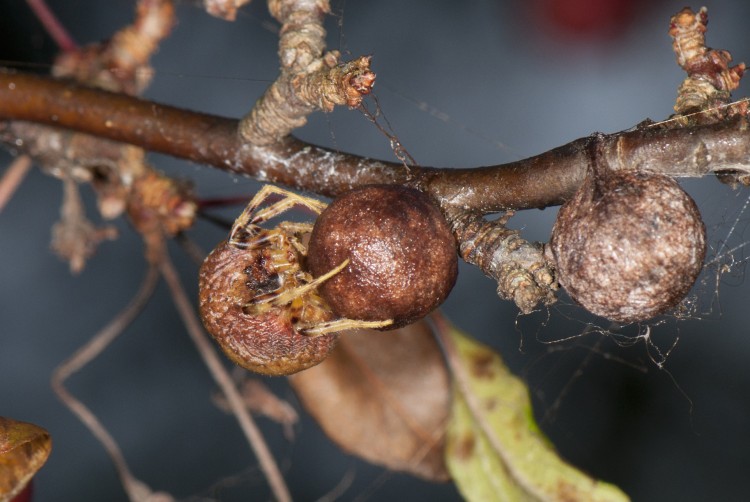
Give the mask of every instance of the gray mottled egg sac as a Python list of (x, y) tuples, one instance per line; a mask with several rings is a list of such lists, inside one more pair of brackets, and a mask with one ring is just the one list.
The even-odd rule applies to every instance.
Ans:
[(623, 323), (642, 321), (663, 313), (675, 306), (687, 295), (701, 270), (706, 251), (705, 228), (695, 201), (669, 176), (630, 171), (614, 171), (590, 174), (575, 195), (561, 207), (554, 226), (550, 243), (557, 269), (559, 281), (573, 299), (594, 314)]

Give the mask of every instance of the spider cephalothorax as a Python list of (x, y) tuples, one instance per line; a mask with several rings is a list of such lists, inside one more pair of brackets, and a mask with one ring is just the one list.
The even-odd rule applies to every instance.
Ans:
[[(200, 270), (200, 311), (204, 324), (231, 360), (248, 369), (262, 374), (285, 375), (300, 371), (321, 362), (334, 347), (338, 332), (349, 329), (383, 327), (391, 321), (366, 322), (336, 317), (317, 292), (316, 287), (346, 267), (348, 259), (315, 280), (301, 265), (307, 251), (302, 237), (313, 229), (310, 223), (283, 222), (268, 230), (259, 225), (299, 204), (318, 214), (327, 206), (323, 203), (271, 186), (265, 186), (251, 201), (234, 223), (228, 240), (221, 242), (207, 257)], [(259, 208), (272, 195), (280, 196), (281, 200)]]

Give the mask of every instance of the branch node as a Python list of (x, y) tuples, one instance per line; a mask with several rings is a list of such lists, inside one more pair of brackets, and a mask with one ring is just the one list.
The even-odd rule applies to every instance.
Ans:
[(244, 141), (256, 145), (265, 145), (273, 143), (288, 135), (292, 130), (305, 125), (307, 115), (316, 110), (331, 112), (336, 105), (346, 105), (351, 108), (358, 108), (364, 96), (370, 93), (376, 77), (370, 69), (371, 56), (364, 56), (340, 65), (338, 51), (324, 52), (326, 32), (322, 25), (324, 16), (331, 11), (327, 0), (269, 0), (269, 9), (272, 15), (282, 23), (278, 52), (282, 73), (257, 102), (249, 114), (240, 121), (239, 134)]
[(52, 71), (55, 77), (68, 77), (87, 84), (116, 92), (123, 92), (133, 95), (140, 94), (150, 82), (153, 72), (148, 63), (151, 56), (157, 51), (158, 45), (169, 33), (175, 21), (174, 6), (171, 0), (139, 0), (136, 10), (136, 17), (133, 23), (117, 31), (110, 40), (65, 52), (58, 57)]
[(555, 292), (558, 286), (552, 269), (548, 264), (541, 244), (528, 242), (521, 237), (518, 231), (504, 227), (513, 212), (509, 212), (497, 221), (487, 221), (480, 215), (449, 207), (445, 212), (459, 245), (460, 255), (466, 262), (477, 266), (487, 275), (497, 281), (497, 293), (500, 298), (514, 301), (521, 311), (526, 314), (532, 312), (539, 303), (549, 305), (556, 301)]
[[(746, 112), (746, 107), (736, 110), (726, 106), (731, 100), (731, 92), (737, 88), (745, 70), (744, 62), (730, 68), (732, 57), (728, 51), (712, 49), (705, 45), (705, 33), (708, 20), (706, 7), (703, 7), (696, 13), (687, 6), (671, 18), (669, 33), (673, 40), (673, 48), (679, 65), (688, 75), (679, 88), (674, 109), (677, 115), (685, 116), (679, 121), (681, 126), (702, 123), (713, 123), (738, 112), (742, 113)], [(709, 112), (693, 115), (697, 112)]]

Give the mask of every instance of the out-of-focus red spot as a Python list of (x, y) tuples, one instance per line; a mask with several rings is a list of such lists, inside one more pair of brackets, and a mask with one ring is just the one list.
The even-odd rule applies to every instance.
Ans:
[(630, 27), (641, 4), (641, 0), (532, 0), (529, 4), (534, 21), (543, 27), (564, 36), (579, 38), (610, 37), (618, 35)]

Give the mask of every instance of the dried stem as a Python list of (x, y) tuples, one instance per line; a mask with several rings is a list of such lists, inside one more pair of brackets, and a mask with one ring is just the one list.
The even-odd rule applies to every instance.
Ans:
[(108, 40), (61, 53), (56, 60), (52, 70), (54, 76), (68, 78), (100, 88), (132, 94), (139, 94), (149, 83), (153, 72), (148, 62), (162, 39), (168, 35), (174, 22), (174, 6), (172, 0), (139, 0), (136, 6), (136, 14), (133, 23), (120, 29)]
[(572, 195), (584, 179), (588, 162), (587, 149), (593, 141), (600, 144), (601, 160), (613, 169), (627, 168), (678, 176), (702, 176), (711, 172), (730, 170), (750, 172), (750, 134), (747, 121), (741, 117), (712, 124), (681, 128), (666, 128), (647, 124), (619, 133), (582, 138), (534, 157), (503, 165), (464, 169), (427, 168), (414, 166), (407, 172), (401, 164), (378, 161), (314, 146), (291, 137), (267, 146), (244, 145), (237, 135), (237, 120), (188, 111), (131, 97), (17, 72), (0, 72), (0, 118), (0, 139), (13, 151), (24, 151), (16, 143), (12, 120), (32, 121), (71, 129), (214, 166), (221, 169), (329, 196), (335, 196), (354, 187), (375, 183), (401, 184), (414, 186), (431, 195), (442, 205), (451, 205), (480, 213), (489, 213), (512, 209), (540, 208), (561, 203)]
[(76, 274), (82, 271), (88, 258), (93, 255), (102, 240), (114, 240), (117, 236), (117, 230), (113, 227), (97, 227), (86, 217), (77, 182), (70, 177), (63, 177), (63, 200), (60, 219), (53, 227), (51, 247), (56, 254), (68, 262), (71, 273)]
[[(722, 107), (730, 102), (732, 91), (736, 89), (745, 70), (744, 62), (730, 68), (732, 57), (728, 51), (712, 49), (705, 45), (705, 35), (708, 19), (706, 7), (702, 7), (697, 13), (686, 7), (671, 18), (669, 33), (673, 40), (673, 50), (677, 57), (677, 62), (688, 75), (679, 88), (674, 110), (680, 117), (680, 124), (704, 123), (719, 120), (736, 111), (734, 107)], [(706, 110), (711, 112), (689, 116), (692, 112)], [(747, 111), (746, 104), (738, 110), (743, 113)]]
[(42, 24), (46, 31), (55, 42), (62, 52), (74, 51), (78, 48), (76, 43), (46, 3), (45, 0), (26, 0), (28, 5), (34, 13), (37, 18)]
[(160, 270), (172, 294), (173, 300), (189, 334), (214, 379), (226, 397), (233, 414), (237, 419), (251, 446), (270, 485), (275, 498), (280, 502), (291, 501), (291, 496), (280, 471), (261, 433), (244, 404), (241, 396), (226, 369), (217, 355), (213, 346), (204, 333), (202, 326), (196, 315), (193, 307), (168, 256), (165, 253), (160, 265)]
[(258, 145), (273, 144), (307, 122), (306, 116), (316, 110), (332, 111), (335, 105), (347, 105), (352, 108), (359, 106), (364, 96), (370, 93), (375, 81), (375, 74), (370, 71), (370, 57), (361, 57), (345, 64), (339, 64), (339, 53), (335, 51), (324, 53), (326, 32), (323, 26), (324, 16), (330, 12), (329, 0), (268, 0), (270, 13), (282, 24), (278, 51), (281, 69), (281, 73), (256, 103), (250, 113), (240, 121), (239, 132), (244, 141)]
[(460, 255), (466, 262), (477, 266), (498, 283), (497, 293), (501, 298), (513, 300), (523, 313), (530, 313), (540, 301), (545, 304), (554, 303), (557, 284), (554, 274), (544, 256), (542, 245), (528, 242), (521, 237), (519, 231), (506, 228), (505, 225), (512, 214), (508, 214), (496, 221), (487, 221), (482, 216), (462, 211), (447, 210), (446, 214), (458, 241)]
[[(291, 442), (294, 438), (294, 426), (299, 420), (299, 415), (291, 404), (274, 394), (262, 380), (249, 373), (243, 368), (237, 366), (233, 371), (233, 380), (240, 391), (244, 404), (250, 412), (264, 416), (282, 426), (285, 438)], [(223, 411), (231, 413), (231, 409), (224, 394), (218, 392), (211, 397), (215, 405)]]
[(249, 3), (252, 0), (203, 0), (204, 7), (210, 15), (221, 18), (228, 21), (233, 21), (236, 19), (237, 11), (245, 4)]
[(27, 155), (21, 155), (14, 160), (8, 167), (0, 178), (0, 214), (14, 193), (29, 171), (32, 164), (32, 159)]
[(52, 388), (65, 405), (75, 414), (101, 443), (111, 458), (120, 478), (121, 482), (131, 501), (155, 501), (154, 495), (161, 501), (172, 500), (167, 494), (153, 492), (143, 483), (133, 476), (128, 467), (127, 462), (116, 441), (92, 412), (66, 389), (64, 383), (70, 376), (79, 371), (87, 364), (94, 359), (121, 334), (143, 308), (150, 298), (158, 281), (158, 269), (154, 266), (150, 266), (137, 293), (126, 307), (107, 325), (73, 355), (55, 370), (52, 377)]

